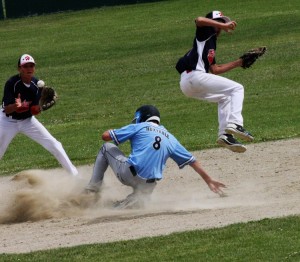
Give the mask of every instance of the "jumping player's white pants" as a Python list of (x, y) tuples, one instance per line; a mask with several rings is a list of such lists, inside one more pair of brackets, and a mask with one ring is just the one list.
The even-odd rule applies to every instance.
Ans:
[(180, 85), (181, 90), (186, 96), (201, 100), (218, 103), (218, 109), (219, 135), (223, 134), (225, 133), (225, 129), (228, 123), (234, 123), (243, 126), (243, 122), (242, 111), (244, 96), (244, 87), (240, 84), (234, 81), (228, 79), (224, 77), (212, 74), (194, 70), (188, 73), (185, 71), (181, 74)]
[(16, 120), (6, 116), (4, 113), (0, 113), (0, 160), (6, 151), (8, 146), (12, 140), (18, 133), (22, 133), (41, 145), (52, 154), (67, 171), (73, 175), (78, 175), (78, 172), (76, 168), (71, 162), (62, 146), (62, 144), (54, 138), (44, 126), (33, 116), (29, 118), (22, 120)]

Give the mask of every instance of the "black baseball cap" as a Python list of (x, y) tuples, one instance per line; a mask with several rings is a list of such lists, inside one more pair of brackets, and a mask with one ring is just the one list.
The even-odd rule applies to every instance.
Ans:
[(231, 21), (232, 20), (228, 17), (223, 15), (224, 14), (220, 11), (213, 11), (209, 13), (206, 15), (206, 19), (207, 18), (215, 20), (221, 20), (225, 23), (227, 23)]

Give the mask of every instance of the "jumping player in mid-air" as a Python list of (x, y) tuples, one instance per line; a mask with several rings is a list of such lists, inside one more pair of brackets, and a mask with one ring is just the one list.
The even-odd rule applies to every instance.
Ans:
[(3, 110), (0, 114), (0, 159), (2, 158), (8, 146), (12, 140), (18, 133), (22, 133), (41, 145), (51, 153), (67, 171), (73, 175), (78, 175), (78, 172), (76, 168), (71, 162), (62, 146), (62, 144), (54, 138), (42, 124), (33, 116), (39, 114), (41, 110), (39, 106), (39, 101), (41, 93), (37, 85), (38, 79), (34, 77), (35, 69), (35, 61), (32, 56), (25, 54), (19, 58), (17, 67), (19, 74), (12, 76), (6, 83), (4, 89), (4, 93), (2, 101), (2, 106)]
[(229, 149), (234, 152), (246, 152), (246, 147), (236, 140), (235, 136), (246, 141), (251, 141), (255, 138), (243, 128), (243, 121), (242, 112), (244, 96), (244, 88), (241, 84), (218, 75), (238, 67), (242, 67), (242, 59), (238, 59), (234, 61), (224, 64), (217, 64), (215, 57), (217, 38), (220, 34), (222, 30), (228, 33), (235, 29), (237, 25), (236, 21), (231, 21), (228, 17), (224, 16), (220, 11), (214, 11), (207, 14), (206, 17), (199, 17), (195, 19), (196, 29), (196, 34), (193, 44), (193, 48), (177, 61), (176, 68), (181, 75), (180, 82), (180, 87), (182, 91), (186, 96), (208, 101), (218, 103), (218, 117), (219, 127), (217, 143)]
[[(196, 160), (193, 155), (184, 148), (173, 135), (160, 124), (160, 114), (157, 108), (151, 105), (144, 105), (136, 110), (134, 119), (132, 123), (119, 129), (109, 130), (105, 131), (102, 135), (103, 141), (112, 141), (115, 143), (104, 143), (99, 152), (95, 162), (93, 174), (89, 183), (86, 187), (86, 193), (97, 193), (101, 188), (106, 169), (110, 166), (120, 182), (133, 188), (133, 193), (122, 201), (116, 203), (115, 207), (119, 208), (140, 207), (144, 202), (148, 200), (158, 181), (162, 179), (165, 166), (167, 159), (170, 158), (176, 162), (180, 168), (190, 165), (202, 178), (207, 184), (212, 191), (221, 195), (223, 194), (221, 188), (226, 185), (212, 179), (201, 166), (199, 161)], [(128, 140), (131, 142), (131, 153), (128, 158), (116, 146)]]

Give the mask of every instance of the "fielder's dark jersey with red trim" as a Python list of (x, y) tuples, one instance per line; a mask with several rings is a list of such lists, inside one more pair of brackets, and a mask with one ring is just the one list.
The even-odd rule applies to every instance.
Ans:
[(216, 33), (214, 27), (205, 26), (203, 27), (196, 27), (196, 35), (193, 42), (193, 48), (189, 51), (182, 57), (178, 61), (176, 65), (176, 69), (180, 74), (188, 69), (188, 71), (195, 70), (202, 71), (208, 73), (209, 71), (209, 66), (216, 63), (215, 59), (216, 41)]
[[(15, 100), (18, 96), (18, 94), (20, 94), (22, 103), (25, 99), (27, 102), (31, 102), (30, 106), (34, 105), (38, 105), (40, 97), (41, 92), (37, 85), (38, 78), (33, 77), (29, 86), (26, 86), (22, 81), (19, 75), (15, 75), (10, 78), (6, 83), (4, 89), (4, 93), (2, 101), (2, 107), (6, 106), (10, 104), (14, 104)], [(25, 119), (32, 116), (30, 110), (25, 112), (20, 113), (14, 112), (9, 115), (10, 117), (11, 115), (13, 119)]]

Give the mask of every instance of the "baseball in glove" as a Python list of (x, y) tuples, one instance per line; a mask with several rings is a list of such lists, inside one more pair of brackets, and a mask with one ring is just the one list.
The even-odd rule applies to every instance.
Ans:
[(42, 111), (45, 111), (49, 109), (53, 106), (54, 106), (56, 102), (58, 97), (56, 92), (53, 88), (48, 86), (41, 87), (42, 91), (41, 92), (41, 96), (39, 101), (39, 105)]
[(244, 53), (240, 58), (241, 60), (242, 58), (242, 65), (241, 67), (245, 69), (248, 68), (250, 68), (255, 61), (266, 52), (267, 48), (265, 47), (259, 47), (250, 50)]

